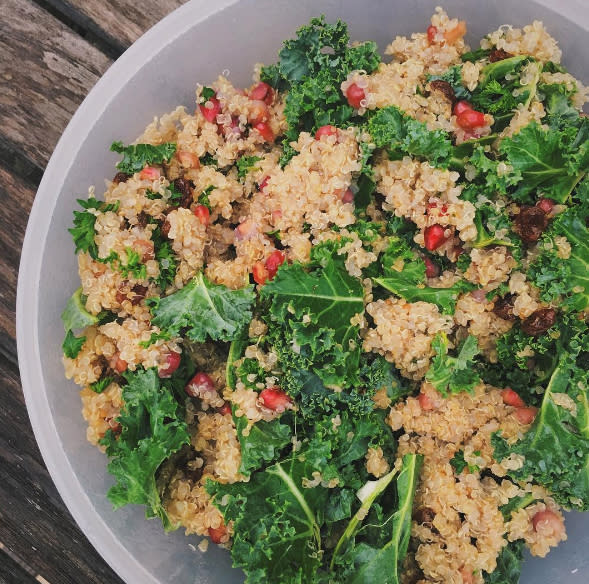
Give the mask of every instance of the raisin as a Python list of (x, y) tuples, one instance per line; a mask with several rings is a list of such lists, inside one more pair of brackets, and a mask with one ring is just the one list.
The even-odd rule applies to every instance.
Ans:
[(452, 104), (456, 101), (455, 93), (451, 85), (447, 82), (443, 80), (435, 80), (430, 82), (430, 87), (431, 91), (438, 91), (442, 93)]
[(414, 511), (413, 518), (418, 524), (423, 525), (428, 528), (434, 533), (438, 533), (438, 530), (433, 526), (433, 522), (436, 515), (435, 511), (428, 507), (422, 507)]
[(127, 182), (127, 180), (132, 176), (128, 174), (123, 172), (118, 172), (114, 177), (112, 180), (113, 183), (118, 184), (122, 182), (123, 183)]
[(521, 323), (521, 327), (523, 332), (531, 336), (538, 336), (544, 333), (553, 326), (556, 320), (556, 310), (552, 308), (543, 308), (535, 311)]
[(137, 305), (146, 295), (148, 288), (139, 284), (135, 284), (132, 288), (133, 295), (131, 299), (132, 305)]
[(503, 297), (498, 299), (494, 302), (493, 313), (504, 320), (513, 321), (518, 319), (513, 313), (514, 301), (515, 296), (509, 293)]
[(519, 213), (514, 220), (515, 227), (522, 240), (527, 243), (533, 243), (537, 241), (545, 230), (548, 224), (549, 219), (545, 212), (540, 208), (535, 206), (522, 206)]
[(146, 227), (149, 221), (149, 215), (144, 211), (142, 211), (138, 214), (137, 219), (137, 223), (139, 227), (144, 228)]
[(168, 238), (169, 232), (171, 228), (171, 224), (167, 218), (163, 223), (161, 227), (161, 233), (162, 237), (167, 238)]
[(180, 207), (185, 208), (189, 208), (193, 201), (193, 189), (191, 185), (190, 181), (182, 178), (176, 178), (173, 182), (175, 189), (177, 190), (182, 194), (182, 198), (179, 204)]
[(489, 55), (489, 61), (492, 63), (510, 58), (514, 55), (509, 53), (502, 49), (494, 49)]

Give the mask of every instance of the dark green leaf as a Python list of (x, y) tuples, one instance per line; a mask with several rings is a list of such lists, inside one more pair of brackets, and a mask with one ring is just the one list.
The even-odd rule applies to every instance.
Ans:
[(71, 359), (75, 359), (79, 353), (86, 340), (85, 336), (80, 337), (76, 337), (71, 330), (67, 330), (66, 335), (62, 344), (62, 350), (66, 357)]
[(123, 159), (116, 165), (119, 171), (132, 175), (142, 170), (146, 165), (159, 164), (170, 160), (176, 151), (176, 143), (164, 143), (157, 146), (149, 144), (137, 144), (126, 146), (121, 141), (117, 141), (112, 143), (110, 150), (123, 155)]

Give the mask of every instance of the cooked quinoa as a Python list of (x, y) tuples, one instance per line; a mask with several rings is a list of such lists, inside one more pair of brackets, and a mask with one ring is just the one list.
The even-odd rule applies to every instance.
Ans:
[(541, 558), (566, 538), (562, 509), (589, 509), (588, 307), (589, 121), (581, 112), (589, 91), (560, 64), (561, 50), (540, 22), (492, 31), (472, 50), (465, 42), (466, 24), (438, 8), (423, 32), (393, 39), (381, 60), (374, 43), (350, 43), (345, 25), (315, 18), (283, 47), (278, 65), (256, 66), (252, 85), (242, 90), (222, 76), (208, 86), (198, 85), (194, 112), (181, 107), (154, 120), (133, 145), (112, 144), (123, 157), (100, 199), (92, 186), (72, 227), (81, 283), (62, 315), (67, 335), (63, 343), (65, 375), (79, 385), (88, 440), (106, 453), (116, 482), (108, 494), (115, 507), (130, 503), (147, 505), (147, 517), (160, 517), (167, 529), (180, 527), (228, 548), (249, 582), (455, 583), (516, 582), (524, 548)]

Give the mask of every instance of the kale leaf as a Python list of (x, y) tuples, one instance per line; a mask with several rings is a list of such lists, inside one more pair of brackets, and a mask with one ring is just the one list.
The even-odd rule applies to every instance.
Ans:
[(431, 345), (436, 354), (428, 371), (425, 378), (434, 386), (439, 393), (445, 397), (449, 394), (454, 394), (465, 391), (472, 393), (476, 385), (481, 381), (474, 367), (473, 360), (480, 353), (476, 337), (470, 334), (458, 349), (456, 357), (448, 355), (448, 347), (449, 343), (447, 337), (444, 333), (439, 333), (432, 341)]
[(68, 230), (73, 238), (75, 246), (75, 254), (80, 251), (87, 252), (94, 259), (98, 259), (98, 250), (94, 239), (95, 235), (95, 224), (97, 216), (96, 213), (104, 213), (109, 211), (116, 212), (119, 206), (119, 202), (107, 204), (92, 197), (86, 200), (82, 199), (77, 199), (78, 204), (86, 211), (74, 211), (74, 227)]
[(257, 156), (242, 156), (237, 160), (236, 164), (238, 172), (238, 178), (242, 181), (244, 180), (249, 172), (257, 169), (255, 164), (263, 159)]
[(165, 297), (154, 297), (147, 300), (153, 314), (152, 323), (172, 336), (178, 336), (181, 330), (187, 327), (186, 336), (195, 342), (203, 342), (207, 339), (228, 341), (238, 337), (242, 329), (251, 321), (251, 307), (254, 300), (253, 285), (237, 290), (230, 289), (225, 286), (212, 284), (203, 274), (199, 273), (181, 289)]
[(497, 559), (497, 568), (491, 573), (484, 572), (484, 584), (518, 584), (520, 577), (523, 560), (524, 540), (518, 540), (516, 541), (507, 543), (500, 553)]
[(91, 314), (85, 309), (85, 298), (82, 293), (82, 289), (80, 286), (72, 295), (69, 299), (64, 310), (61, 315), (61, 319), (63, 323), (65, 331), (78, 330), (97, 323), (99, 318)]
[(441, 80), (450, 84), (454, 92), (456, 99), (461, 100), (468, 100), (472, 97), (470, 91), (463, 85), (462, 78), (462, 65), (454, 65), (442, 74), (440, 75), (434, 75), (428, 74), (426, 77), (427, 82)]
[(142, 144), (136, 144), (125, 146), (121, 141), (116, 141), (111, 144), (110, 150), (123, 155), (123, 159), (116, 165), (118, 170), (127, 174), (134, 174), (142, 170), (146, 165), (159, 164), (170, 160), (176, 151), (176, 143), (164, 143), (160, 145)]
[(146, 517), (160, 517), (167, 531), (173, 527), (162, 504), (161, 497), (156, 481), (156, 473), (163, 462), (190, 440), (186, 425), (180, 418), (178, 403), (172, 394), (160, 380), (155, 369), (144, 370), (124, 374), (128, 383), (122, 387), (122, 397), (125, 404), (117, 420), (121, 425), (121, 432), (117, 437), (110, 429), (102, 442), (110, 459), (108, 469), (117, 481), (108, 492), (108, 498), (116, 508), (132, 503), (147, 505)]
[(66, 357), (71, 359), (75, 359), (79, 353), (86, 340), (86, 336), (76, 337), (71, 330), (67, 330), (66, 335), (62, 344), (62, 350)]

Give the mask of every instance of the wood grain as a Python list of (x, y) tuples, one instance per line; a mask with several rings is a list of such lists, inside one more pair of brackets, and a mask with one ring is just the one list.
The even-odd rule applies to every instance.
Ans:
[(183, 4), (188, 0), (143, 0), (139, 2), (131, 0), (47, 0), (55, 9), (60, 11), (80, 26), (89, 30), (94, 34), (102, 38), (107, 38), (119, 51), (123, 51), (147, 30), (176, 8)]
[(20, 254), (28, 217), (35, 194), (36, 186), (27, 180), (18, 177), (4, 166), (0, 165), (0, 225), (0, 272), (3, 276), (0, 280), (0, 353), (16, 364), (15, 329), (15, 312), (17, 279)]
[(111, 60), (51, 15), (29, 0), (0, 0), (0, 142), (23, 154), (38, 167), (44, 168), (57, 141), (75, 110), (91, 88), (111, 64)]
[[(40, 576), (51, 584), (122, 584), (122, 582), (106, 564), (74, 523), (61, 500), (43, 463), (30, 427), (20, 387), (18, 371), (14, 365), (0, 357), (0, 373), (2, 380), (2, 406), (0, 410), (0, 511), (0, 542), (10, 554), (20, 560), (19, 564), (26, 566), (28, 574), (33, 573)], [(16, 579), (20, 573), (7, 580), (11, 584), (30, 582), (30, 579)], [(0, 549), (0, 563), (6, 553)]]

